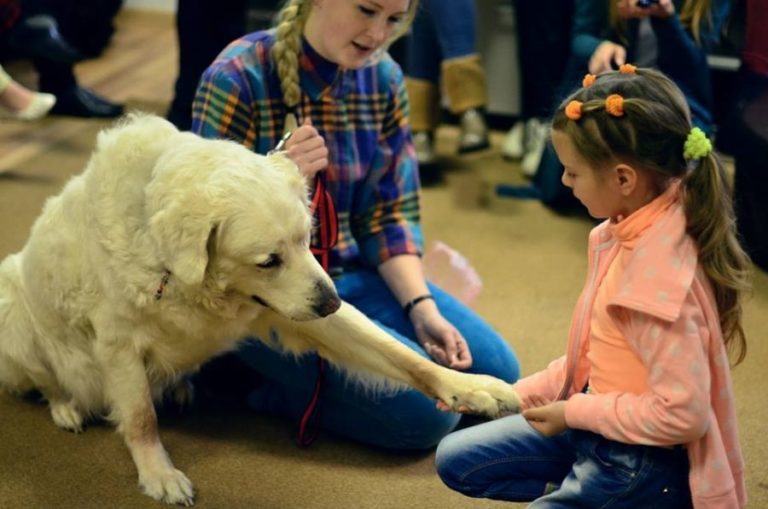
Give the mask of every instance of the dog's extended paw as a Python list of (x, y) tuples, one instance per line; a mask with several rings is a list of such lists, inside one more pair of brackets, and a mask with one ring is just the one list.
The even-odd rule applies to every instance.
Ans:
[(65, 402), (58, 402), (52, 401), (50, 404), (51, 415), (54, 422), (60, 428), (77, 433), (83, 432), (83, 416), (73, 401)]
[(188, 479), (184, 473), (172, 467), (168, 469), (151, 475), (140, 476), (139, 480), (139, 484), (143, 493), (157, 500), (170, 504), (175, 504), (190, 507), (194, 504), (194, 488), (192, 482)]
[(496, 378), (485, 375), (478, 375), (453, 372), (458, 377), (453, 393), (439, 398), (454, 411), (480, 414), (495, 418), (503, 415), (519, 413), (521, 408), (521, 402), (518, 394), (512, 385)]

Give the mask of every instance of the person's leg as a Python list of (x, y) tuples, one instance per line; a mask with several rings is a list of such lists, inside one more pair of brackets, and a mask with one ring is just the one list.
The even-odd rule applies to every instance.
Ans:
[[(440, 439), (456, 427), (460, 417), (456, 414), (445, 413), (436, 409), (434, 400), (412, 389), (404, 389), (397, 392), (377, 390), (363, 385), (336, 366), (326, 365), (315, 417), (320, 428), (358, 442), (394, 450), (424, 450), (435, 446)], [(298, 357), (282, 353), (254, 340), (238, 351), (239, 357), (264, 378), (247, 399), (248, 406), (257, 411), (288, 417), (297, 424), (304, 415), (313, 396), (319, 369), (317, 354), (308, 354)]]
[(8, 119), (27, 120), (34, 120), (45, 116), (50, 110), (56, 102), (56, 98), (50, 94), (38, 93), (28, 89), (17, 82), (7, 74), (5, 70), (0, 65), (0, 118)]
[[(378, 392), (350, 380), (349, 376), (331, 365), (326, 371), (319, 406), (320, 427), (357, 441), (392, 449), (426, 449), (432, 447), (458, 424), (460, 415), (438, 411), (434, 400), (412, 389), (395, 392)], [(279, 352), (279, 347), (252, 340), (237, 352), (238, 356), (264, 378), (248, 397), (248, 403), (256, 410), (288, 416), (297, 421), (302, 417), (313, 394), (319, 368), (316, 355), (310, 354), (299, 357)], [(369, 317), (396, 339), (423, 357), (429, 357), (413, 338), (415, 334), (398, 303), (379, 275), (374, 270), (361, 270), (344, 275), (335, 281), (339, 295)], [(463, 305), (437, 288), (431, 287), (439, 307), (466, 337), (474, 357), (474, 366), (468, 371), (486, 373), (511, 382), (517, 379), (519, 372), (517, 360), (511, 349), (491, 328)]]
[(689, 468), (686, 449), (682, 448), (670, 449), (620, 443), (590, 432), (581, 430), (569, 430), (566, 434), (570, 447), (577, 455), (571, 470), (558, 489), (534, 501), (529, 507), (533, 509), (572, 509), (584, 507), (602, 507), (616, 509), (633, 509), (641, 507), (652, 507), (658, 509), (688, 509), (692, 507), (688, 476)]
[[(434, 131), (440, 122), (440, 98), (439, 79), (441, 55), (431, 16), (424, 6), (420, 5), (412, 25), (410, 35), (406, 43), (404, 72), (406, 76), (405, 82), (408, 93), (410, 106), (410, 121), (414, 136), (414, 145), (418, 162), (422, 171), (436, 163), (433, 143)], [(426, 181), (431, 179), (428, 173)]]
[(489, 146), (488, 129), (485, 120), (485, 111), (488, 101), (486, 77), (476, 45), (476, 8), (473, 0), (454, 0), (449, 10), (445, 8), (441, 1), (427, 0), (424, 6), (432, 16), (436, 35), (442, 52), (441, 73), (450, 111), (459, 116), (460, 130), (458, 153), (464, 153), (480, 150)]
[(179, 52), (179, 67), (174, 96), (167, 118), (181, 130), (189, 130), (191, 126), (191, 116), (192, 104), (201, 75), (228, 43), (245, 33), (246, 7), (246, 0), (203, 1), (197, 0), (179, 0), (176, 15), (177, 36)]
[[(473, 364), (466, 372), (491, 375), (511, 383), (515, 382), (519, 377), (520, 369), (518, 360), (509, 344), (486, 322), (479, 315), (455, 298), (432, 283), (428, 283), (429, 289), (434, 297), (438, 308), (443, 316), (456, 327), (466, 340), (473, 357)], [(359, 270), (341, 277), (336, 283), (340, 296), (369, 317), (374, 317), (376, 321), (406, 337), (410, 346), (426, 357), (424, 351), (416, 341), (416, 334), (410, 321), (404, 314), (401, 308), (381, 277), (373, 270)]]
[(557, 487), (570, 470), (576, 459), (564, 434), (549, 438), (545, 437), (532, 428), (521, 415), (513, 415), (451, 433), (440, 442), (436, 454), (436, 467), (439, 476), (447, 486), (468, 496), (513, 501), (531, 501)]
[[(421, 450), (432, 447), (458, 424), (460, 415), (442, 412), (436, 409), (434, 400), (412, 389), (382, 392), (364, 386), (335, 366), (328, 366), (325, 372), (318, 409), (319, 427), (353, 440), (390, 449)], [(250, 341), (236, 353), (239, 357), (263, 377), (261, 383), (248, 397), (248, 404), (255, 410), (287, 416), (297, 422), (301, 419), (314, 392), (319, 368), (316, 354), (309, 354), (298, 357), (280, 352), (277, 344), (268, 345), (258, 341)], [(427, 355), (415, 341), (383, 322), (379, 314), (385, 317), (398, 315), (400, 324), (404, 321), (401, 308), (376, 272), (363, 270), (346, 274), (335, 281), (340, 297), (358, 308), (397, 340), (427, 359)]]
[(61, 115), (80, 117), (115, 118), (123, 114), (123, 105), (113, 103), (98, 95), (89, 89), (79, 85), (72, 65), (58, 62), (43, 58), (35, 58), (34, 63), (39, 75), (39, 90), (55, 95), (57, 100), (50, 113)]

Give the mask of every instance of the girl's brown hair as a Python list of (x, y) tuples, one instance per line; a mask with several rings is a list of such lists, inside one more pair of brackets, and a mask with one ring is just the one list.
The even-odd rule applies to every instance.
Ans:
[[(282, 9), (277, 13), (275, 26), (276, 40), (271, 51), (272, 59), (276, 64), (284, 97), (284, 103), (290, 109), (295, 108), (300, 101), (301, 93), (299, 82), (299, 57), (301, 50), (301, 38), (304, 27), (312, 7), (312, 0), (287, 0)], [(389, 42), (390, 44), (406, 33), (415, 15), (419, 0), (410, 0), (408, 11), (398, 30)]]
[[(739, 364), (746, 355), (746, 341), (742, 323), (742, 294), (749, 289), (750, 261), (737, 239), (730, 185), (720, 160), (713, 151), (697, 161), (686, 161), (683, 155), (685, 142), (692, 129), (690, 113), (685, 97), (677, 86), (662, 73), (649, 69), (638, 69), (633, 73), (609, 72), (599, 75), (592, 85), (578, 90), (565, 100), (558, 109), (553, 120), (553, 129), (566, 134), (580, 154), (598, 171), (618, 161), (633, 163), (651, 173), (660, 191), (665, 189), (673, 179), (680, 179), (688, 231), (698, 245), (700, 263), (713, 287), (725, 343)], [(623, 97), (624, 116), (611, 116), (605, 109), (606, 98), (614, 93)], [(566, 117), (565, 108), (571, 100), (581, 101), (581, 119), (574, 121)]]

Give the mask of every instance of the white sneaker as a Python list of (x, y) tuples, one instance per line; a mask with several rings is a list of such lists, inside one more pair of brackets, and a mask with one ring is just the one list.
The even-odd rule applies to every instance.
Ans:
[(522, 158), (525, 152), (525, 122), (518, 120), (508, 132), (503, 141), (501, 147), (501, 152), (503, 157), (509, 159), (518, 159)]
[(436, 156), (434, 151), (431, 133), (425, 131), (413, 132), (413, 141), (418, 163), (423, 166), (435, 164), (436, 160)]
[(530, 178), (536, 175), (548, 139), (549, 131), (549, 126), (547, 122), (536, 118), (532, 118), (527, 121), (525, 130), (526, 152), (521, 163), (521, 169), (524, 175)]
[(460, 120), (460, 132), (458, 153), (461, 154), (478, 151), (490, 147), (488, 128), (482, 113), (475, 109), (470, 109), (462, 114)]

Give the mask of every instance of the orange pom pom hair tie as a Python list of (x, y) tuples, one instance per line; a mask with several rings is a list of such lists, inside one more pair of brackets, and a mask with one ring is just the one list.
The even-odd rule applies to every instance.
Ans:
[(565, 114), (567, 118), (574, 121), (579, 120), (582, 116), (582, 108), (583, 102), (575, 100), (571, 100), (567, 105), (565, 109)]
[(620, 65), (619, 70), (620, 73), (625, 74), (635, 74), (637, 69), (637, 67), (631, 64), (629, 64), (625, 63), (625, 64)]
[(617, 94), (611, 94), (606, 98), (605, 103), (605, 107), (607, 112), (611, 115), (616, 117), (620, 117), (624, 115), (624, 107), (623, 109), (624, 98)]
[(590, 86), (595, 82), (596, 78), (597, 77), (593, 74), (586, 74), (583, 79), (582, 84), (582, 86), (586, 88)]

